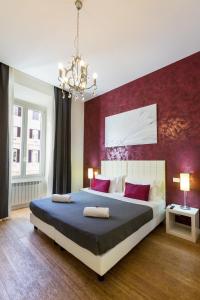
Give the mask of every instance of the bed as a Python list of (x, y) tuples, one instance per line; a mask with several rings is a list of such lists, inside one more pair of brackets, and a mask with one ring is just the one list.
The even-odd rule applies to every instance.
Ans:
[[(104, 193), (98, 192), (88, 189), (82, 189), (80, 192), (72, 194), (73, 203), (67, 204), (53, 203), (50, 198), (36, 200), (31, 203), (31, 212), (30, 219), (32, 224), (47, 235), (63, 248), (72, 254), (81, 261), (98, 274), (101, 278), (105, 274), (136, 245), (165, 219), (165, 161), (101, 161), (101, 173), (105, 176), (128, 176), (141, 182), (153, 180), (159, 183), (159, 197), (148, 202), (124, 197), (122, 193)], [(82, 213), (84, 206), (109, 206), (111, 213), (111, 219), (84, 218)]]

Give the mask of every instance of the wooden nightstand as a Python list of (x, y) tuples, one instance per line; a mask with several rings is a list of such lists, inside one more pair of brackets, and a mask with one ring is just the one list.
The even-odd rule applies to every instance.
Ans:
[[(180, 205), (173, 204), (175, 207), (172, 209), (169, 208), (173, 205), (172, 204), (167, 207), (166, 212), (166, 232), (175, 236), (186, 239), (193, 242), (196, 242), (198, 238), (199, 232), (199, 209), (194, 208), (190, 208), (190, 210), (185, 210), (181, 209)], [(191, 218), (191, 226), (186, 225), (175, 222), (175, 216), (178, 215), (185, 216)]]

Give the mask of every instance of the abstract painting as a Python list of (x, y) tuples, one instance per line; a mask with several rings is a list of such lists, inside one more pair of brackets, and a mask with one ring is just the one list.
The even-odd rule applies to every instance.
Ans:
[(157, 104), (152, 105), (136, 109), (118, 114), (110, 116), (105, 118), (105, 147), (110, 147), (123, 146), (134, 145), (153, 144), (157, 144)]

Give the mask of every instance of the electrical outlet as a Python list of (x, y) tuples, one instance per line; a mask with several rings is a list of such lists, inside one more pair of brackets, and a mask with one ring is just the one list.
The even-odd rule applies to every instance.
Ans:
[(173, 178), (173, 182), (176, 183), (180, 183), (180, 178)]

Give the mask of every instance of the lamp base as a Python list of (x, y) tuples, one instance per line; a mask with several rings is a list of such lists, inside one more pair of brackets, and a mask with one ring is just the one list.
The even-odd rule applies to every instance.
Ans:
[(191, 208), (189, 206), (185, 205), (180, 205), (180, 208), (184, 210), (190, 210)]

